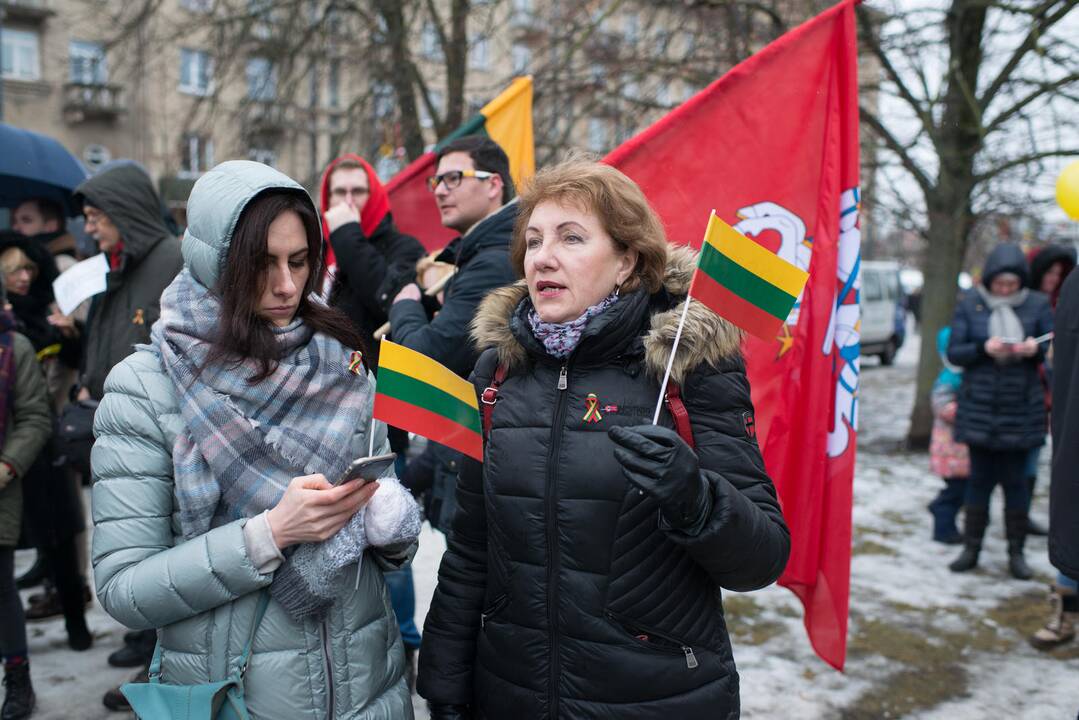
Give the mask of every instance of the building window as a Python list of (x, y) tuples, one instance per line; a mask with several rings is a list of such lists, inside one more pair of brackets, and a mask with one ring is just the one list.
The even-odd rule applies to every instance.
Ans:
[(438, 58), (440, 53), (440, 43), (438, 33), (435, 26), (431, 21), (425, 22), (421, 34), (421, 54), (425, 59), (434, 60)]
[(640, 33), (640, 21), (639, 16), (635, 13), (630, 13), (625, 16), (623, 27), (625, 42), (630, 45), (634, 44), (638, 41)]
[(308, 72), (309, 94), (309, 99), (308, 106), (313, 109), (319, 107), (320, 97), (320, 80), (317, 65), (313, 62)]
[(469, 65), (470, 69), (481, 70), (487, 70), (490, 65), (490, 56), (489, 39), (484, 36), (478, 36), (473, 39), (470, 50), (469, 61)]
[(597, 152), (601, 152), (607, 149), (608, 141), (608, 133), (605, 121), (598, 118), (590, 118), (588, 122), (588, 146), (590, 151)]
[(514, 44), (511, 49), (511, 55), (513, 68), (513, 72), (518, 74), (526, 72), (530, 65), (532, 60), (532, 51), (528, 46), (521, 44)]
[[(430, 128), (434, 127), (434, 122), (430, 114), (427, 109), (426, 103), (422, 102), (419, 103), (420, 113), (420, 123), (422, 128)], [(436, 113), (442, 114), (443, 109), (443, 97), (440, 91), (429, 91), (429, 96)]]
[(341, 103), (340, 92), (341, 61), (337, 59), (329, 60), (328, 69), (328, 103), (330, 108), (339, 108)]
[(181, 48), (180, 84), (179, 89), (183, 92), (196, 95), (209, 95), (212, 91), (213, 62), (208, 52), (204, 51)]
[(276, 70), (269, 59), (262, 57), (253, 57), (248, 59), (246, 67), (247, 95), (250, 100), (266, 102), (276, 99)]
[(41, 76), (39, 45), (40, 39), (38, 34), (32, 31), (14, 30), (5, 27), (0, 34), (0, 48), (2, 75), (4, 79), (27, 80), (39, 80)]
[(69, 44), (69, 54), (70, 82), (86, 85), (103, 85), (107, 83), (107, 68), (103, 43), (73, 40)]
[(388, 83), (380, 81), (374, 84), (373, 91), (374, 110), (376, 119), (384, 119), (392, 116), (395, 108), (395, 97), (393, 87)]
[(257, 162), (265, 164), (275, 168), (277, 159), (276, 152), (268, 148), (251, 148), (248, 152), (248, 159)]
[(214, 164), (212, 140), (207, 137), (194, 134), (187, 134), (182, 138), (181, 149), (181, 177), (196, 177), (210, 169)]

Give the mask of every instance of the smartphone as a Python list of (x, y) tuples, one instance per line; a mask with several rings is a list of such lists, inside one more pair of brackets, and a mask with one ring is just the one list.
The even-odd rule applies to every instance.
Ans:
[(376, 480), (390, 467), (394, 464), (397, 454), (392, 452), (384, 455), (360, 458), (353, 461), (335, 484), (339, 485), (357, 478), (367, 481)]

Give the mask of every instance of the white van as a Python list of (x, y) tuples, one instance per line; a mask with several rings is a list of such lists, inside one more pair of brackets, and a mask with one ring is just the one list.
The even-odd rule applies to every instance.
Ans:
[(861, 265), (861, 283), (860, 300), (861, 322), (860, 338), (862, 355), (878, 355), (883, 365), (891, 365), (905, 338), (905, 327), (906, 311), (905, 298), (900, 281), (900, 265), (894, 262), (882, 261), (863, 261)]

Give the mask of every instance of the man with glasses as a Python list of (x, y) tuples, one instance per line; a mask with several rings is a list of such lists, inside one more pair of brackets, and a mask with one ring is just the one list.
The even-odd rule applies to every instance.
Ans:
[(383, 284), (405, 271), (414, 271), (416, 263), (425, 253), (423, 246), (414, 238), (400, 232), (394, 224), (388, 195), (373, 168), (359, 155), (346, 154), (331, 162), (323, 175), (320, 191), (320, 204), (324, 219), (324, 230), (329, 240), (327, 263), (331, 285), (329, 291), (330, 304), (343, 310), (363, 336), (369, 352), (369, 365), (376, 368), (378, 347), (373, 337), (373, 332), (387, 321)]
[(466, 136), (450, 143), (439, 152), (436, 174), (428, 179), (428, 186), (438, 207), (443, 225), (460, 233), (436, 259), (456, 265), (457, 272), (445, 287), (444, 301), (437, 314), (430, 319), (421, 302), (421, 291), (415, 283), (407, 285), (395, 296), (390, 312), (392, 340), (433, 358), (463, 377), (468, 377), (479, 355), (469, 337), (469, 325), (479, 303), (490, 290), (513, 282), (515, 278), (509, 263), (509, 243), (517, 211), (508, 159), (503, 149), (490, 139), (479, 136)]
[[(466, 379), (479, 356), (470, 338), (470, 324), (479, 304), (489, 291), (515, 281), (509, 260), (509, 245), (517, 210), (507, 156), (497, 144), (485, 137), (467, 136), (450, 143), (439, 152), (436, 173), (427, 182), (441, 215), (442, 224), (460, 233), (436, 259), (456, 265), (457, 271), (446, 284), (443, 304), (433, 319), (427, 316), (418, 286), (411, 283), (399, 292), (390, 311), (391, 339), (436, 360)], [(456, 505), (455, 494), (458, 453), (432, 442), (423, 456), (412, 461), (401, 479), (417, 495), (423, 494), (427, 518), (435, 528), (447, 533)]]

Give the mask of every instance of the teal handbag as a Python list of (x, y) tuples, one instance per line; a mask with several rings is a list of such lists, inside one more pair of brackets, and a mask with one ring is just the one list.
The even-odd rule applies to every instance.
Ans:
[(262, 620), (270, 600), (269, 591), (262, 590), (250, 634), (242, 654), (240, 669), (227, 679), (219, 682), (190, 685), (169, 685), (160, 682), (161, 668), (161, 643), (157, 643), (150, 665), (148, 683), (127, 683), (121, 686), (121, 691), (138, 717), (147, 720), (251, 720), (244, 699), (243, 679), (247, 669), (256, 631)]

